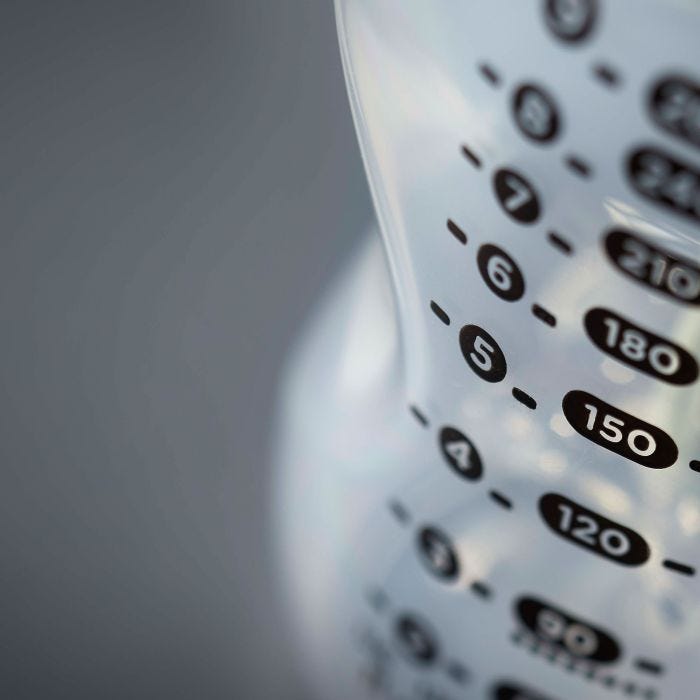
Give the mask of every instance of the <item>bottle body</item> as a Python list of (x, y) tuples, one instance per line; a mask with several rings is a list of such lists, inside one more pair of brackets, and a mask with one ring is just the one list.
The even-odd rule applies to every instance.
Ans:
[(322, 697), (453, 698), (598, 698), (614, 694), (642, 697), (690, 698), (700, 678), (694, 662), (700, 635), (697, 577), (700, 529), (698, 357), (700, 353), (700, 115), (698, 9), (675, 2), (530, 2), (448, 3), (438, 8), (420, 2), (350, 0), (338, 3), (341, 42), (353, 109), (385, 247), (369, 242), (309, 328), (289, 370), (278, 440), (276, 507), (284, 576), (301, 645)]

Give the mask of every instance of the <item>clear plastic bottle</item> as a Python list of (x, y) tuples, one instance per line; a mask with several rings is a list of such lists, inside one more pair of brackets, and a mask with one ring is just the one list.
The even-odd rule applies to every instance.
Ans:
[(290, 362), (281, 399), (275, 499), (281, 579), (305, 665), (319, 698), (327, 700), (488, 698), (496, 700), (587, 700), (611, 697), (688, 699), (700, 696), (700, 472), (700, 7), (700, 3), (656, 0), (337, 0), (339, 32), (350, 97), (382, 235), (374, 233), (310, 322)]

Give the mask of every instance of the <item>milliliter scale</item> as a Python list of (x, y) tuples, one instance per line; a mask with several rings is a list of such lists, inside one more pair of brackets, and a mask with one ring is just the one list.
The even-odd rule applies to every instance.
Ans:
[(586, 700), (602, 698), (700, 699), (700, 346), (700, 2), (690, 0), (337, 0), (341, 46), (353, 111), (382, 234), (373, 234), (325, 300), (290, 359), (277, 433), (275, 507), (281, 577), (300, 651), (318, 698), (410, 700)]

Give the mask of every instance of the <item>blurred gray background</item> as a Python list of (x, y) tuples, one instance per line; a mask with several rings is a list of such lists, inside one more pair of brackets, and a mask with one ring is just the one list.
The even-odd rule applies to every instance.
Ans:
[(13, 700), (53, 698), (305, 698), (292, 661), (294, 635), (283, 628), (274, 597), (267, 522), (268, 432), (280, 362), (299, 325), (372, 215), (345, 95), (330, 0), (123, 0), (119, 1), (1, 0), (0, 5), (0, 169), (1, 183), (0, 318), (2, 333), (0, 444), (2, 566), (0, 696)]

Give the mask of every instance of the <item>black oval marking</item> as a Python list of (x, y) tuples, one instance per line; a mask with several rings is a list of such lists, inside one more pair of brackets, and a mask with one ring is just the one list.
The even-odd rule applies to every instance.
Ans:
[(522, 224), (534, 224), (540, 216), (541, 209), (539, 196), (534, 186), (520, 173), (512, 169), (502, 168), (494, 173), (492, 184), (495, 195), (504, 212), (512, 219)]
[(436, 636), (427, 622), (412, 613), (404, 613), (396, 619), (394, 627), (394, 635), (400, 651), (404, 657), (420, 666), (427, 666), (432, 664), (437, 660), (439, 653), (439, 647)]
[(534, 316), (548, 325), (552, 327), (556, 327), (556, 317), (538, 304), (533, 304), (531, 309)]
[(468, 240), (466, 234), (452, 219), (448, 219), (447, 224), (447, 228), (458, 241), (464, 245), (466, 245)]
[(451, 540), (444, 532), (435, 527), (425, 527), (418, 533), (417, 544), (421, 560), (431, 574), (444, 581), (453, 581), (459, 576), (460, 568), (456, 552)]
[(698, 365), (692, 355), (678, 345), (639, 326), (609, 309), (595, 308), (588, 311), (584, 318), (584, 327), (591, 341), (602, 351), (627, 365), (665, 382), (676, 385), (690, 384), (697, 379), (699, 372)]
[(495, 700), (554, 700), (544, 695), (538, 691), (535, 691), (512, 681), (503, 681), (494, 687), (491, 697)]
[(483, 280), (492, 292), (505, 301), (512, 302), (519, 300), (523, 296), (525, 289), (525, 280), (517, 263), (512, 259), (508, 253), (498, 246), (491, 244), (484, 244), (479, 249), (477, 256), (477, 265)]
[(700, 147), (700, 84), (688, 77), (676, 74), (665, 76), (656, 81), (649, 94), (648, 106), (652, 120), (660, 127), (670, 134), (679, 138), (689, 144)]
[(446, 312), (435, 302), (431, 300), (430, 307), (431, 309), (438, 319), (443, 323), (448, 326), (450, 325), (450, 318)]
[(512, 394), (515, 399), (524, 405), (531, 410), (535, 410), (537, 407), (537, 403), (535, 399), (522, 390), (516, 387), (512, 388)]
[(517, 86), (511, 102), (511, 109), (515, 123), (521, 133), (527, 138), (538, 143), (547, 143), (556, 139), (561, 129), (561, 122), (560, 111), (555, 100), (546, 89), (539, 85), (530, 83)]
[(466, 435), (456, 428), (447, 426), (440, 429), (439, 440), (440, 448), (444, 458), (453, 471), (460, 477), (470, 481), (477, 481), (483, 476), (483, 464), (479, 453), (475, 445)]
[(655, 147), (643, 147), (632, 152), (628, 158), (626, 168), (631, 185), (638, 193), (650, 201), (663, 207), (679, 215), (687, 217), (698, 223), (700, 219), (700, 172), (693, 166), (683, 162)]
[(472, 165), (478, 169), (482, 168), (482, 163), (480, 157), (473, 152), (470, 148), (465, 145), (462, 145), (461, 149), (464, 156), (469, 160)]
[(666, 559), (662, 562), (662, 566), (668, 569), (687, 576), (694, 576), (696, 572), (694, 567), (678, 562), (671, 560)]
[(463, 356), (470, 368), (481, 378), (490, 383), (496, 383), (501, 381), (505, 378), (507, 371), (507, 365), (505, 357), (497, 341), (485, 330), (475, 325), (466, 325), (461, 329), (459, 338), (460, 346)]
[(620, 272), (655, 291), (668, 296), (681, 303), (700, 305), (700, 267), (693, 261), (675, 256), (648, 242), (641, 237), (631, 232), (619, 229), (614, 229), (607, 233), (604, 240), (605, 250), (610, 260)]
[(621, 647), (609, 633), (548, 602), (532, 597), (522, 597), (516, 601), (515, 609), (516, 615), (526, 628), (543, 640), (567, 652), (577, 658), (602, 663), (612, 663), (621, 656)]
[(633, 530), (617, 523), (559, 494), (549, 493), (541, 497), (539, 504), (539, 511), (544, 521), (555, 534), (572, 543), (611, 561), (627, 566), (640, 566), (649, 559), (650, 549), (645, 540)]
[(690, 469), (696, 472), (700, 472), (700, 460), (690, 460), (689, 465)]
[(596, 24), (598, 13), (598, 0), (545, 0), (544, 9), (545, 22), (552, 33), (559, 39), (568, 43), (582, 42), (590, 36)]
[(571, 426), (581, 435), (598, 445), (643, 466), (654, 469), (663, 469), (671, 466), (678, 459), (678, 449), (672, 438), (661, 429), (619, 409), (584, 391), (576, 390), (568, 392), (562, 402), (563, 412)]

